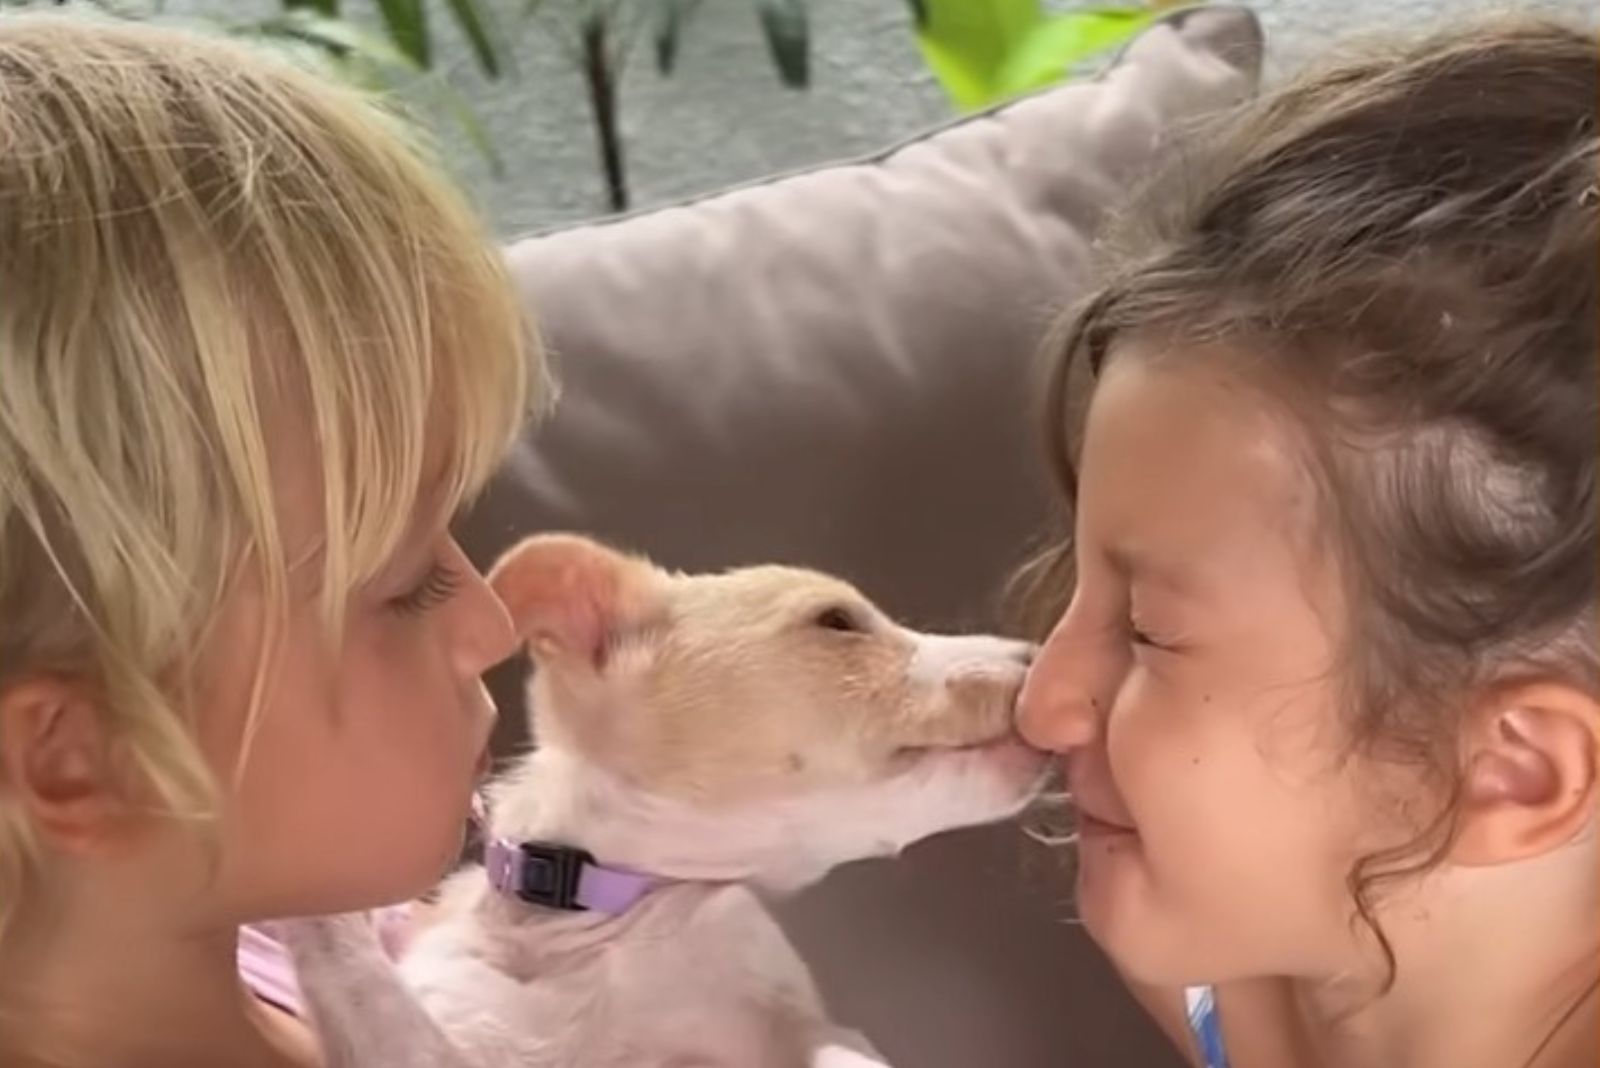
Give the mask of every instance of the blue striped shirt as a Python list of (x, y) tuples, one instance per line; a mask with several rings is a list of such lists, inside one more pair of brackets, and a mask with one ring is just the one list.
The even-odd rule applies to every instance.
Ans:
[(1223, 1044), (1220, 1023), (1215, 1001), (1214, 991), (1211, 986), (1187, 987), (1185, 991), (1188, 1024), (1196, 1040), (1202, 1055), (1205, 1068), (1229, 1068), (1229, 1062)]

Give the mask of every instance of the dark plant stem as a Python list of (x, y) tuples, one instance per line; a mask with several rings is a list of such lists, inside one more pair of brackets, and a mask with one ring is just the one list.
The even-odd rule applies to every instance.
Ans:
[(611, 58), (609, 17), (601, 12), (587, 18), (582, 28), (583, 73), (587, 85), (610, 208), (617, 212), (628, 210), (629, 200), (625, 162), (618, 124), (617, 97), (617, 70)]

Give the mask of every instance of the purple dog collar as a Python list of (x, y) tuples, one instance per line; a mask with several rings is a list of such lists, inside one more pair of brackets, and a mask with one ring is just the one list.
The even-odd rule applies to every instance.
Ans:
[(597, 911), (615, 916), (625, 912), (665, 880), (648, 875), (599, 865), (589, 853), (577, 848), (538, 842), (515, 842), (491, 837), (484, 845), (484, 862), (489, 881), (498, 891), (528, 903), (566, 911)]

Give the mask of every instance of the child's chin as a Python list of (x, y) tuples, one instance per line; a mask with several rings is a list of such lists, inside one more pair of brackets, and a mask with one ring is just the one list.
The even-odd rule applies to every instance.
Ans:
[(1077, 904), (1082, 925), (1091, 938), (1129, 980), (1153, 986), (1180, 986), (1193, 981), (1192, 974), (1196, 961), (1180, 959), (1186, 954), (1173, 952), (1174, 947), (1157, 933), (1147, 916), (1141, 916), (1129, 907), (1126, 899), (1107, 900), (1109, 896), (1083, 895), (1081, 884)]
[(1191, 953), (1173, 952), (1173, 947), (1157, 945), (1154, 939), (1141, 938), (1136, 935), (1104, 937), (1085, 921), (1091, 936), (1113, 962), (1119, 972), (1131, 982), (1157, 988), (1182, 988), (1215, 982), (1215, 962), (1199, 959)]

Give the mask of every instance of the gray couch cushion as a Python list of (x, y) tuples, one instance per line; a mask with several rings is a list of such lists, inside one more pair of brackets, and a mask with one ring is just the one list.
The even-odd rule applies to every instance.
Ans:
[[(962, 122), (873, 158), (792, 175), (687, 204), (530, 238), (509, 249), (510, 262), (555, 356), (564, 391), (554, 416), (517, 448), (501, 477), (461, 530), (470, 552), (484, 562), (524, 532), (551, 528), (585, 530), (679, 568), (704, 569), (758, 561), (798, 562), (848, 576), (893, 614), (928, 629), (993, 628), (998, 588), (1040, 529), (1049, 504), (1030, 401), (1037, 348), (1047, 325), (1083, 286), (1092, 238), (1106, 211), (1150, 169), (1177, 125), (1242, 98), (1254, 87), (1262, 51), (1254, 19), (1241, 9), (1211, 8), (1174, 16), (1136, 40), (1104, 74)], [(915, 1067), (1139, 1063), (1159, 1048), (1136, 1023), (1092, 952), (1061, 922), (1061, 881), (1050, 874), (1020, 886), (1018, 834), (1004, 829), (960, 835), (914, 850), (904, 865), (862, 865), (797, 904), (790, 919), (842, 1016), (867, 1028), (897, 1063)], [(522, 740), (515, 672), (494, 680), (506, 715), (501, 748)]]

